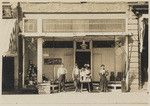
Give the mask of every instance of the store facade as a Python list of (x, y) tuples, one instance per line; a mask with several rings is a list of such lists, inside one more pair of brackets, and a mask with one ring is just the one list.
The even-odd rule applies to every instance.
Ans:
[[(113, 63), (117, 60), (115, 60), (115, 42), (119, 39), (123, 40), (123, 44), (124, 42), (125, 44), (126, 32), (116, 32), (116, 35), (106, 35), (101, 35), (101, 32), (93, 33), (93, 31), (88, 31), (91, 29), (87, 29), (88, 32), (80, 32), (83, 30), (87, 30), (83, 28), (85, 28), (91, 26), (91, 27), (95, 25), (97, 28), (100, 28), (96, 25), (104, 24), (103, 23), (107, 25), (103, 26), (103, 30), (108, 30), (105, 28), (109, 27), (111, 21), (111, 23), (112, 27), (108, 29), (110, 30), (114, 27), (113, 25), (119, 26), (123, 26), (125, 31), (125, 27), (126, 23), (125, 24), (126, 19), (86, 19), (87, 16), (91, 17), (93, 15), (89, 14), (82, 18), (85, 18), (83, 19), (66, 19), (68, 16), (63, 19), (54, 19), (48, 21), (56, 22), (54, 21), (63, 22), (63, 23), (55, 23), (55, 27), (57, 25), (61, 25), (61, 26), (60, 30), (59, 28), (56, 30), (68, 31), (64, 27), (68, 25), (68, 27), (71, 27), (78, 28), (76, 33), (75, 31), (74, 34), (78, 33), (78, 35), (75, 35), (71, 33), (64, 33), (62, 36), (60, 32), (54, 31), (52, 32), (56, 32), (49, 35), (48, 35), (50, 31), (44, 36), (44, 33), (40, 33), (43, 34), (43, 37), (39, 38), (31, 38), (31, 40), (38, 39), (36, 40), (40, 39), (43, 44), (42, 47), (41, 54), (42, 52), (41, 58), (42, 56), (42, 73), (45, 73), (46, 76), (50, 78), (56, 78), (56, 73), (58, 68), (60, 64), (56, 64), (53, 68), (53, 64), (46, 63), (47, 58), (48, 59), (57, 58), (65, 64), (65, 66), (68, 70), (68, 76), (70, 81), (72, 79), (71, 74), (75, 63), (77, 63), (81, 69), (85, 64), (90, 64), (91, 68), (92, 69), (97, 70), (97, 72), (100, 67), (101, 64), (105, 64), (108, 69), (109, 70), (114, 71), (115, 64)], [(87, 46), (85, 50), (83, 49), (82, 49), (81, 45), (84, 41), (85, 42)], [(33, 56), (33, 57), (37, 58), (35, 57), (39, 50), (36, 50)], [(98, 77), (98, 73), (93, 73), (94, 74)], [(124, 47), (122, 52), (124, 53), (125, 49)], [(55, 74), (52, 74), (54, 70), (55, 68)], [(124, 69), (120, 69), (121, 73)], [(78, 13), (74, 18), (79, 15)], [(64, 23), (64, 22), (65, 19), (65, 21), (69, 23)], [(120, 21), (124, 20), (124, 22), (123, 23)], [(70, 18), (73, 15), (69, 15)], [(49, 23), (50, 25), (52, 24), (53, 26), (53, 23)], [(44, 24), (42, 28), (44, 28), (45, 25)], [(94, 30), (98, 30), (100, 29), (92, 29)], [(28, 35), (32, 37), (32, 34)], [(37, 43), (37, 49), (39, 44)], [(26, 53), (27, 55), (32, 53)], [(35, 59), (35, 63), (38, 61)], [(99, 80), (99, 78), (96, 78), (96, 80)], [(124, 33), (125, 35), (120, 35)], [(57, 17), (59, 16), (55, 16), (53, 17)], [(81, 57), (85, 56), (85, 58)], [(52, 71), (51, 75), (50, 71)], [(93, 22), (93, 23), (90, 22), (94, 21)], [(83, 22), (82, 23), (82, 24), (79, 23)], [(96, 23), (100, 22), (99, 23), (99, 24)], [(111, 59), (110, 60), (110, 61), (107, 60)], [(97, 16), (100, 17), (102, 16)], [(119, 24), (117, 23), (120, 22)], [(75, 29), (70, 29), (73, 30)], [(114, 32), (115, 34), (115, 29)], [(34, 60), (34, 59), (30, 59), (33, 60)]]
[[(102, 64), (104, 64), (109, 72), (109, 74), (107, 77), (110, 81), (111, 72), (113, 72), (116, 78), (119, 71), (122, 75), (122, 76), (126, 74), (127, 70), (125, 65), (129, 63), (127, 58), (128, 56), (128, 37), (131, 36), (128, 32), (127, 28), (128, 16), (127, 18), (126, 7), (123, 11), (117, 12), (101, 12), (103, 11), (95, 12), (88, 12), (86, 11), (82, 13), (75, 11), (71, 13), (64, 12), (56, 13), (36, 13), (32, 14), (29, 12), (25, 12), (25, 18), (23, 18), (23, 27), (24, 25), (23, 34), (26, 41), (37, 41), (35, 47), (36, 45), (36, 50), (33, 52), (33, 49), (30, 50), (32, 53), (25, 53), (26, 55), (30, 55), (30, 57), (26, 56), (24, 60), (27, 65), (31, 59), (37, 66), (37, 78), (39, 83), (42, 82), (42, 74), (44, 74), (49, 80), (53, 79), (57, 79), (57, 70), (60, 66), (61, 61), (64, 65), (64, 66), (68, 71), (66, 78), (67, 81), (72, 81), (72, 71), (74, 67), (75, 63), (77, 63), (80, 69), (84, 68), (84, 64), (90, 64), (90, 68), (92, 75), (92, 81), (99, 81), (99, 76), (98, 72)], [(29, 66), (25, 65), (23, 73), (23, 82)], [(82, 48), (82, 45), (85, 41), (86, 48)], [(25, 41), (25, 47), (28, 47), (28, 45)], [(27, 51), (28, 48), (23, 49)], [(53, 61), (57, 61), (56, 63)], [(79, 4), (82, 5), (84, 4)]]
[[(22, 88), (26, 87), (25, 81), (27, 77), (30, 65), (28, 64), (32, 61), (37, 71), (37, 84), (42, 82), (42, 77), (43, 73), (49, 80), (57, 80), (57, 71), (61, 63), (64, 63), (64, 66), (67, 70), (66, 81), (71, 83), (72, 79), (72, 71), (76, 63), (80, 69), (84, 67), (84, 64), (90, 64), (90, 68), (92, 76), (92, 82), (99, 82), (99, 76), (98, 71), (103, 63), (110, 74), (106, 77), (110, 81), (122, 81), (123, 76), (125, 79), (127, 89), (132, 91), (139, 90), (141, 83), (141, 75), (139, 74), (140, 70), (139, 65), (140, 67), (139, 53), (140, 48), (139, 43), (140, 43), (139, 20), (133, 10), (133, 6), (138, 4), (127, 2), (104, 3), (98, 2), (75, 3), (63, 2), (41, 2), (37, 3), (33, 2), (29, 3), (25, 2), (21, 2), (20, 6), (22, 10), (23, 17), (19, 24), (22, 31), (20, 34), (22, 42), (21, 41), (22, 47), (22, 69), (21, 74)], [(114, 75), (116, 79), (112, 79), (112, 75)], [(118, 76), (121, 74), (121, 77)]]

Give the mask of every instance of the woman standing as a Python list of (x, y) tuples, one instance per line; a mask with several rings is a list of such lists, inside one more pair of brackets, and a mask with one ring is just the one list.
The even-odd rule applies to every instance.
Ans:
[(101, 65), (101, 69), (99, 70), (100, 80), (100, 92), (106, 92), (107, 90), (108, 82), (106, 76), (108, 75), (108, 71), (105, 70), (105, 65)]

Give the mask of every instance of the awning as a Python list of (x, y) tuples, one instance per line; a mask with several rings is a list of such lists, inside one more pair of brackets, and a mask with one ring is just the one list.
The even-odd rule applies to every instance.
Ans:
[(14, 38), (15, 34), (14, 36), (15, 32), (15, 29), (16, 19), (3, 19), (2, 22), (2, 30), (1, 37), (2, 35), (1, 40), (1, 49), (2, 51), (1, 52), (3, 56), (7, 56), (10, 55), (9, 49), (10, 47), (10, 43), (11, 43), (13, 42), (11, 41), (16, 42), (12, 40), (16, 38)]

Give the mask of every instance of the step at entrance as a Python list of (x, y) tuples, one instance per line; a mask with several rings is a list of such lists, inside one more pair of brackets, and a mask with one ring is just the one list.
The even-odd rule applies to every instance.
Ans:
[[(112, 82), (112, 81), (108, 83), (108, 89), (112, 92), (117, 91), (121, 92), (121, 81), (116, 81)], [(99, 90), (99, 82), (93, 82), (93, 85), (94, 89)]]

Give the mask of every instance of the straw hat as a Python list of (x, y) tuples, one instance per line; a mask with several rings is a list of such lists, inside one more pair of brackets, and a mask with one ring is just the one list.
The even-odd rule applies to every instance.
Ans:
[(83, 64), (85, 65), (83, 66), (88, 68), (90, 65), (88, 64)]

